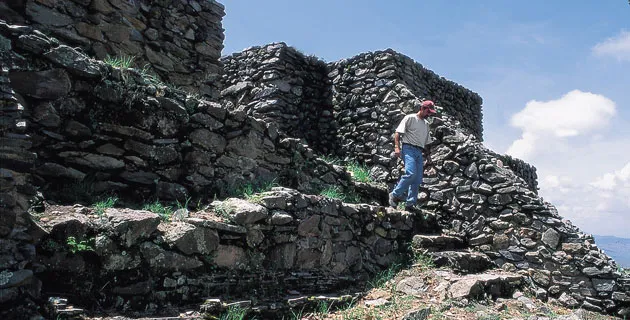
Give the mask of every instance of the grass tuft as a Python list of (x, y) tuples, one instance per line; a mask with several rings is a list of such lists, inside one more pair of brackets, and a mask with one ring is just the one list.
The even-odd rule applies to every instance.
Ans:
[(103, 215), (106, 209), (114, 207), (114, 206), (118, 200), (118, 198), (116, 197), (108, 197), (107, 199), (100, 201), (97, 202), (93, 204), (94, 209), (94, 213), (95, 213), (100, 216)]
[(226, 312), (221, 315), (219, 319), (222, 320), (241, 320), (245, 319), (247, 314), (247, 310), (242, 308), (238, 306), (232, 306), (227, 309)]
[(367, 183), (372, 182), (372, 180), (370, 176), (368, 167), (359, 163), (355, 161), (351, 161), (353, 162), (349, 162), (346, 166), (346, 170), (349, 171), (353, 179), (354, 180), (360, 182)]
[(126, 69), (131, 68), (136, 57), (134, 56), (108, 56), (102, 61), (109, 65), (115, 68), (124, 69)]
[(145, 210), (158, 214), (163, 221), (169, 221), (174, 211), (172, 207), (164, 205), (157, 200), (155, 202), (147, 204), (144, 205), (142, 209)]

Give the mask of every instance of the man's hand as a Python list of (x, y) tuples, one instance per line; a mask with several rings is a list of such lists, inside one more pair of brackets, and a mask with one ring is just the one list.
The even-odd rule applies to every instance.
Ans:
[(400, 158), (401, 153), (399, 148), (397, 147), (395, 147), (394, 155), (399, 158)]

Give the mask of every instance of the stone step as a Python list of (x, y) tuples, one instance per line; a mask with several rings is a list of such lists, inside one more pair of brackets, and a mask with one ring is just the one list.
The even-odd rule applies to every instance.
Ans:
[(444, 235), (430, 235), (418, 234), (413, 236), (412, 243), (412, 247), (417, 250), (421, 250), (427, 252), (432, 252), (448, 250), (462, 249), (465, 247), (465, 243), (461, 238), (452, 236)]
[(428, 255), (433, 258), (434, 264), (438, 267), (447, 267), (458, 272), (467, 274), (474, 273), (479, 273), (487, 270), (496, 267), (492, 261), (487, 255), (478, 252), (460, 251), (442, 251), (438, 252), (433, 252)]
[(621, 290), (624, 291), (630, 292), (630, 277), (622, 277), (617, 280), (617, 282)]
[(511, 297), (515, 290), (524, 285), (525, 281), (523, 276), (518, 274), (499, 271), (493, 271), (480, 274), (472, 274), (450, 279), (451, 283), (446, 292), (447, 297), (453, 299), (460, 299), (464, 298), (473, 299), (484, 299), (490, 297), (494, 299), (502, 297), (506, 298)]
[(306, 312), (319, 309), (324, 307), (328, 310), (332, 310), (346, 306), (350, 303), (359, 299), (364, 293), (358, 293), (339, 295), (332, 294), (310, 295), (301, 295), (297, 293), (294, 295), (288, 296), (283, 299), (272, 301), (257, 301), (255, 305), (249, 300), (239, 301), (228, 303), (224, 302), (219, 299), (207, 299), (200, 307), (200, 314), (206, 319), (214, 319), (220, 316), (232, 308), (238, 308), (246, 311), (247, 314), (256, 318), (271, 319), (276, 319), (289, 318), (293, 315), (302, 312)]

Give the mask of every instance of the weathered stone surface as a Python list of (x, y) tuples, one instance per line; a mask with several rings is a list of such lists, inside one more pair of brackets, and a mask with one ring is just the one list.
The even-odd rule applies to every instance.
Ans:
[(404, 293), (408, 295), (418, 295), (423, 293), (427, 291), (428, 286), (422, 277), (408, 277), (403, 279), (396, 284), (396, 291)]
[(100, 65), (83, 54), (72, 48), (64, 45), (59, 46), (43, 54), (44, 56), (53, 62), (67, 69), (68, 71), (84, 77), (95, 78), (100, 77), (103, 73)]
[(285, 243), (277, 246), (271, 250), (270, 258), (273, 266), (280, 269), (293, 269), (297, 253), (296, 243)]
[(143, 257), (149, 264), (150, 268), (157, 270), (170, 272), (192, 270), (200, 267), (204, 264), (196, 258), (192, 257), (188, 257), (171, 251), (167, 251), (155, 244), (149, 242), (145, 242), (140, 245), (140, 249)]
[(272, 213), (271, 222), (274, 225), (284, 225), (293, 221), (293, 217), (289, 214), (285, 212), (279, 212), (277, 211)]
[(80, 239), (84, 237), (88, 230), (93, 229), (93, 223), (85, 214), (79, 213), (67, 213), (55, 216), (51, 219), (43, 223), (43, 227), (51, 233), (55, 234), (61, 239), (66, 239), (69, 237), (74, 237)]
[(448, 290), (448, 296), (454, 299), (465, 298), (479, 298), (487, 290), (494, 296), (508, 296), (516, 287), (522, 283), (523, 277), (515, 274), (478, 274), (476, 275), (469, 275), (457, 280), (451, 286)]
[(71, 89), (71, 82), (69, 76), (63, 69), (56, 68), (54, 69), (39, 71), (14, 72), (10, 74), (11, 85), (15, 91), (21, 94), (35, 98), (53, 100), (67, 96)]
[(128, 247), (138, 244), (138, 241), (148, 238), (156, 231), (161, 219), (154, 213), (146, 211), (140, 211), (124, 209), (107, 208), (104, 213), (104, 217), (107, 218), (108, 223), (111, 227), (114, 236), (119, 237), (124, 245)]
[(228, 245), (220, 245), (217, 249), (216, 254), (213, 259), (213, 262), (219, 267), (234, 269), (239, 269), (243, 267), (246, 262), (246, 256), (245, 251), (241, 248), (236, 246)]
[(23, 286), (28, 284), (32, 281), (33, 277), (33, 270), (25, 269), (18, 270), (9, 272), (5, 270), (5, 271), (0, 272), (0, 289), (3, 289)]
[(180, 222), (175, 222), (160, 227), (163, 229), (165, 241), (187, 255), (198, 254), (207, 255), (214, 251), (219, 245), (219, 237), (217, 231), (213, 229), (198, 227), (191, 224)]
[(560, 240), (560, 235), (558, 232), (551, 228), (549, 228), (544, 232), (542, 236), (542, 240), (545, 244), (553, 249), (557, 248), (558, 244)]
[(212, 152), (219, 153), (223, 152), (227, 144), (225, 138), (222, 136), (205, 129), (199, 129), (192, 132), (190, 136), (191, 142), (198, 145), (204, 149)]
[(489, 257), (482, 253), (470, 252), (446, 251), (431, 253), (430, 255), (437, 267), (447, 266), (454, 270), (465, 273), (478, 273), (486, 270), (492, 267), (493, 264)]
[(65, 178), (79, 181), (85, 179), (86, 174), (78, 170), (71, 168), (65, 167), (55, 163), (48, 162), (36, 168), (34, 172), (42, 176), (48, 177)]
[(26, 7), (26, 15), (35, 21), (40, 24), (51, 26), (60, 27), (69, 25), (73, 22), (72, 18), (66, 15), (60, 13), (43, 5), (38, 4), (33, 1), (28, 1)]
[(92, 169), (103, 170), (109, 170), (122, 168), (125, 166), (124, 162), (115, 158), (101, 155), (84, 152), (69, 151), (59, 153), (60, 157), (64, 158), (65, 161), (71, 164), (75, 164), (85, 166)]
[(314, 215), (307, 218), (301, 222), (298, 226), (298, 235), (303, 236), (317, 236), (321, 235), (321, 230), (320, 226), (321, 216), (318, 215)]
[(436, 251), (458, 249), (463, 247), (464, 243), (462, 239), (457, 237), (441, 235), (414, 235), (412, 240), (412, 244), (415, 248), (428, 250), (429, 251)]
[(131, 270), (140, 267), (142, 261), (138, 255), (133, 255), (125, 251), (120, 252), (122, 253), (114, 253), (103, 256), (103, 267), (105, 270), (112, 271)]
[(254, 223), (259, 221), (268, 217), (268, 212), (266, 208), (260, 205), (249, 202), (241, 199), (235, 198), (230, 198), (223, 202), (222, 206), (230, 213), (234, 222), (240, 225), (246, 225)]

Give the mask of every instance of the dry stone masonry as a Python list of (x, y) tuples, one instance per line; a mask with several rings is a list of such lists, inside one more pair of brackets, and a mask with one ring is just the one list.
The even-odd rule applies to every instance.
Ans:
[(18, 100), (10, 84), (9, 71), (14, 65), (9, 53), (12, 44), (5, 38), (0, 36), (0, 97), (0, 255), (0, 305), (6, 306), (12, 304), (14, 314), (29, 315), (35, 307), (32, 299), (36, 299), (40, 297), (41, 281), (34, 276), (32, 263), (36, 254), (34, 240), (28, 231), (34, 228), (27, 210), (30, 206), (29, 200), (35, 195), (36, 191), (32, 184), (31, 172), (37, 155), (30, 150), (32, 145), (30, 138), (26, 133), (24, 114), (25, 108)]
[(290, 136), (304, 139), (316, 150), (322, 154), (328, 154), (334, 152), (336, 144), (333, 114), (331, 99), (332, 95), (330, 81), (327, 75), (327, 65), (316, 57), (307, 56), (283, 43), (275, 43), (261, 47), (253, 47), (221, 59), (224, 66), (222, 98), (228, 109), (239, 109), (256, 118), (277, 123), (281, 129)]
[[(368, 53), (328, 64), (279, 42), (220, 58), (223, 6), (213, 1), (16, 1), (0, 2), (0, 249), (0, 318), (28, 314), (40, 297), (50, 292), (80, 292), (86, 307), (97, 303), (125, 311), (155, 311), (216, 297), (254, 297), (247, 303), (262, 313), (273, 312), (288, 290), (296, 295), (332, 291), (358, 284), (392, 263), (410, 242), (428, 252), (437, 263), (464, 274), (502, 267), (501, 273), (455, 277), (447, 293), (453, 297), (467, 297), (482, 289), (496, 296), (524, 284), (540, 299), (621, 316), (630, 315), (630, 280), (589, 236), (561, 217), (553, 206), (538, 197), (536, 169), (523, 161), (490, 151), (482, 145), (481, 99), (477, 94), (439, 76), (409, 58), (391, 50)], [(427, 165), (420, 200), (423, 211), (412, 213), (385, 208), (388, 188), (401, 174), (393, 156), (392, 134), (399, 120), (424, 99), (435, 100), (442, 112), (431, 121), (433, 164)], [(58, 206), (54, 202), (87, 202), (104, 193), (116, 194), (128, 202), (194, 199), (195, 213), (183, 208), (168, 222), (148, 211), (119, 208), (106, 209), (102, 214), (82, 205)], [(344, 168), (318, 158), (324, 154), (368, 165), (375, 183), (354, 183)], [(100, 57), (134, 55), (136, 64), (146, 62), (163, 80), (158, 81), (144, 70), (117, 68), (90, 57)], [(271, 181), (283, 186), (248, 200), (229, 198), (240, 186)], [(350, 204), (313, 195), (333, 185), (343, 192), (357, 192), (360, 204)], [(204, 94), (207, 99), (169, 86), (165, 81)], [(209, 299), (202, 308), (212, 311), (217, 301)], [(28, 211), (46, 211), (36, 222)], [(57, 307), (68, 306), (64, 299), (53, 299)], [(422, 235), (418, 233), (443, 233), (449, 236)], [(77, 251), (78, 245), (93, 247)]]
[(529, 283), (540, 300), (553, 299), (566, 306), (613, 313), (623, 316), (630, 312), (630, 302), (628, 298), (628, 278), (624, 278), (615, 262), (598, 248), (592, 236), (583, 233), (568, 221), (562, 219), (555, 207), (544, 201), (528, 188), (528, 184), (508, 167), (499, 163), (500, 158), (488, 150), (471, 134), (465, 134), (453, 118), (445, 115), (433, 119), (431, 129), (436, 139), (432, 154), (434, 164), (426, 169), (424, 182), (426, 190), (419, 195), (425, 204), (426, 210), (440, 212), (444, 231), (463, 238), (470, 248), (483, 253), (504, 270), (519, 272), (529, 278)]
[(25, 119), (32, 149), (38, 156), (32, 171), (36, 183), (47, 196), (68, 201), (75, 201), (106, 192), (117, 192), (141, 199), (183, 200), (190, 196), (205, 198), (227, 195), (246, 183), (278, 180), (287, 185), (314, 192), (324, 186), (348, 181), (346, 173), (317, 159), (311, 149), (297, 139), (285, 136), (274, 123), (266, 123), (247, 116), (243, 111), (228, 112), (218, 104), (163, 86), (153, 84), (135, 70), (113, 68), (36, 32), (32, 36), (30, 27), (13, 28), (1, 23), (0, 28), (7, 43), (15, 46), (14, 57), (29, 57), (29, 62), (24, 61), (10, 70), (7, 78), (26, 110)]
[[(100, 216), (82, 206), (51, 208), (40, 222), (49, 234), (40, 240), (38, 262), (47, 267), (41, 276), (48, 287), (89, 298), (81, 301), (83, 305), (97, 304), (104, 308), (115, 307), (120, 310), (136, 310), (148, 307), (150, 311), (170, 305), (201, 301), (205, 298), (226, 296), (253, 301), (256, 311), (264, 313), (273, 302), (285, 301), (274, 309), (288, 309), (288, 299), (297, 299), (301, 296), (344, 290), (364, 280), (366, 276), (388, 266), (397, 260), (414, 230), (414, 214), (383, 207), (360, 204), (349, 204), (320, 196), (306, 195), (288, 188), (276, 188), (260, 195), (256, 203), (234, 198), (213, 202), (208, 209), (174, 222), (161, 222), (158, 215), (152, 212), (123, 209), (108, 209)], [(94, 252), (70, 252), (65, 243), (69, 236), (93, 243)]]
[[(392, 128), (423, 99), (433, 99), (449, 114), (459, 121), (463, 129), (482, 140), (481, 98), (475, 93), (439, 76), (408, 57), (391, 50), (362, 54), (355, 57), (327, 64), (315, 57), (305, 55), (284, 43), (275, 43), (264, 46), (250, 48), (222, 59), (224, 66), (222, 100), (228, 109), (241, 110), (256, 118), (277, 123), (282, 131), (291, 136), (305, 139), (316, 152), (337, 157), (357, 160), (372, 167), (372, 176), (378, 181), (391, 183), (398, 178), (397, 161), (391, 154), (393, 149)], [(521, 160), (504, 155), (495, 155), (526, 181), (531, 190), (537, 191), (537, 177), (535, 168)]]
[(185, 88), (189, 91), (214, 96), (218, 93), (218, 78), (221, 72), (220, 57), (224, 38), (221, 20), (225, 14), (223, 5), (213, 0), (167, 1), (127, 0), (61, 1), (13, 0), (0, 2), (0, 19), (12, 24), (29, 25), (60, 40), (64, 44), (80, 48), (88, 55), (102, 60), (109, 56), (121, 58), (134, 58), (133, 64), (137, 67), (158, 75), (162, 82)]

